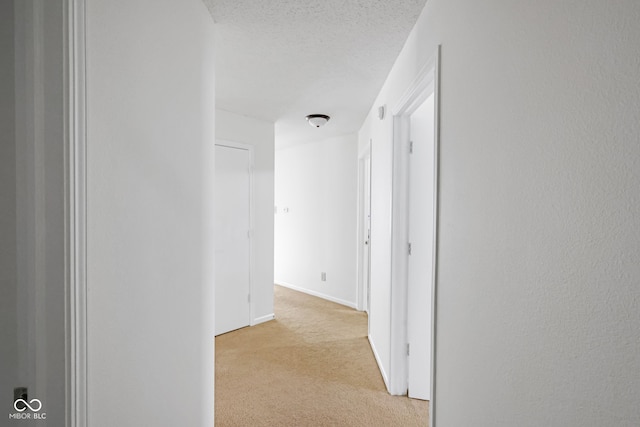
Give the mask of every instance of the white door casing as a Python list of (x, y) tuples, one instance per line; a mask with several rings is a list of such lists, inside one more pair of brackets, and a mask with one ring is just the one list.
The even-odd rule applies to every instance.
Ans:
[(87, 259), (86, 241), (87, 235), (86, 212), (86, 111), (85, 0), (65, 0), (65, 61), (67, 65), (65, 80), (65, 102), (66, 118), (65, 139), (66, 143), (65, 164), (65, 218), (67, 226), (65, 252), (65, 262), (66, 272), (65, 289), (66, 371), (66, 426), (71, 427), (88, 426), (87, 409), (88, 405), (87, 350), (88, 343), (87, 330), (87, 279), (86, 275)]

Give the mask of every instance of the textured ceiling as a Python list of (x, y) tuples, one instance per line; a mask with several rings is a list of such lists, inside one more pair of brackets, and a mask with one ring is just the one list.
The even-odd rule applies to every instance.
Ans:
[[(321, 0), (205, 0), (216, 22), (216, 88), (217, 108), (276, 122), (276, 148), (282, 148), (296, 143), (307, 142), (358, 131), (365, 117), (423, 7), (426, 0)], [(322, 112), (331, 116), (330, 122), (323, 128), (315, 129), (306, 124), (305, 115)]]

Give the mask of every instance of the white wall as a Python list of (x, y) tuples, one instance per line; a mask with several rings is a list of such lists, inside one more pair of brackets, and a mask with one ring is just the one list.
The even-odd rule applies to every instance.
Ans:
[(253, 290), (252, 299), (253, 315), (252, 324), (259, 323), (273, 318), (274, 242), (274, 123), (221, 110), (216, 110), (216, 139), (243, 143), (253, 146), (254, 151), (253, 180), (253, 191), (254, 199), (253, 210), (252, 263), (252, 274)]
[[(318, 142), (303, 144), (276, 151), (276, 195), (275, 282), (280, 284), (332, 300), (352, 307), (356, 306), (357, 272), (357, 135), (347, 135)], [(326, 272), (326, 281), (321, 281), (321, 272)]]
[(3, 59), (0, 63), (0, 134), (2, 138), (0, 145), (0, 243), (0, 313), (0, 351), (0, 402), (11, 402), (13, 398), (13, 387), (17, 386), (18, 368), (17, 303), (17, 220), (16, 169), (15, 112), (15, 83), (14, 72), (15, 66), (14, 43), (14, 12), (13, 1), (0, 2), (0, 55)]
[(64, 2), (60, 0), (42, 2), (43, 30), (43, 103), (41, 107), (43, 112), (42, 132), (39, 136), (43, 155), (44, 169), (40, 174), (43, 194), (39, 195), (44, 208), (42, 214), (42, 228), (38, 229), (38, 220), (36, 216), (36, 232), (42, 231), (44, 257), (40, 260), (44, 273), (36, 279), (38, 283), (34, 300), (34, 311), (29, 313), (36, 318), (36, 368), (41, 370), (36, 376), (39, 395), (46, 399), (48, 425), (52, 426), (62, 422), (65, 418), (65, 397), (61, 392), (65, 384), (65, 258), (64, 254), (65, 240), (65, 189), (64, 174), (65, 170), (64, 133), (64, 41)]
[(1, 287), (2, 345), (0, 374), (1, 396), (8, 414), (12, 412), (13, 388), (17, 386), (28, 387), (29, 398), (41, 400), (50, 425), (61, 424), (65, 418), (65, 396), (60, 391), (65, 388), (64, 269), (64, 197), (63, 168), (64, 164), (63, 109), (63, 2), (55, 0), (40, 2), (27, 0), (3, 2), (1, 13), (2, 29), (0, 48), (2, 52), (0, 109), (2, 142), (1, 167), (2, 212), (0, 224), (2, 246)]
[(87, 154), (88, 350), (89, 424), (93, 426), (187, 425), (192, 426), (213, 426), (214, 303), (213, 298), (212, 192), (215, 132), (213, 22), (201, 0), (96, 0), (87, 2)]
[(388, 314), (379, 311), (388, 307), (389, 188), (391, 181), (391, 120), (377, 121), (375, 107), (385, 103), (392, 106), (416, 74), (421, 64), (442, 44), (441, 95), (440, 213), (437, 311), (435, 421), (437, 426), (482, 426), (542, 425), (565, 426), (638, 425), (640, 421), (640, 286), (640, 222), (640, 144), (640, 91), (638, 85), (638, 58), (640, 54), (640, 4), (634, 1), (534, 2), (430, 0), (425, 9), (360, 132), (361, 145), (373, 137), (372, 334), (381, 353), (388, 348)]

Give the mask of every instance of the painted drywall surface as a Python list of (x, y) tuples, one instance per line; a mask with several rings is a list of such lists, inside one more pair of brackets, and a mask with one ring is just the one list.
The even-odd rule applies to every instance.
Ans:
[(4, 346), (13, 362), (2, 363), (2, 373), (11, 373), (1, 381), (6, 413), (15, 412), (11, 406), (14, 386), (28, 387), (29, 397), (39, 399), (51, 425), (65, 423), (65, 388), (64, 271), (64, 179), (63, 44), (63, 2), (55, 0), (44, 2), (26, 0), (21, 2), (4, 2), (2, 11), (3, 45), (3, 67), (11, 67), (2, 71), (2, 91), (3, 137), (2, 172), (10, 176), (3, 177), (3, 196), (13, 200), (2, 204), (4, 211), (1, 229), (3, 233), (3, 249), (8, 251), (2, 260), (11, 264), (2, 266), (3, 282), (3, 315), (8, 317), (1, 326), (13, 328)]
[[(355, 307), (357, 284), (356, 278), (357, 194), (357, 135), (348, 135), (276, 151), (276, 198), (275, 279), (277, 283), (294, 287), (350, 306)], [(326, 281), (321, 281), (321, 272), (326, 272)]]
[(253, 269), (252, 273), (253, 291), (252, 299), (253, 309), (253, 323), (258, 323), (273, 316), (274, 245), (274, 123), (221, 110), (216, 110), (216, 139), (242, 143), (253, 146), (254, 163), (253, 168), (253, 190), (254, 200), (252, 246), (252, 252), (251, 257)]
[(44, 211), (43, 215), (44, 233), (44, 256), (42, 265), (45, 273), (40, 278), (35, 297), (35, 312), (28, 314), (36, 317), (36, 368), (44, 372), (44, 378), (38, 378), (40, 374), (36, 373), (36, 385), (45, 392), (42, 400), (46, 399), (48, 425), (62, 424), (66, 418), (65, 409), (65, 396), (62, 392), (65, 386), (65, 258), (65, 186), (64, 175), (65, 171), (64, 100), (64, 1), (56, 0), (43, 3), (44, 78), (43, 129), (41, 136), (44, 156), (44, 169), (42, 187), (44, 191)]
[(88, 198), (87, 210), (88, 292), (88, 376), (89, 424), (99, 426), (180, 425), (213, 426), (214, 303), (213, 298), (212, 195), (215, 131), (214, 57), (213, 53), (214, 25), (206, 7), (198, 0), (120, 0), (87, 2), (87, 94), (88, 122), (87, 144)]
[[(18, 361), (17, 306), (17, 272), (16, 173), (15, 109), (14, 10), (12, 1), (0, 2), (0, 55), (3, 59), (0, 63), (0, 133), (2, 140), (0, 147), (0, 240), (2, 244), (0, 248), (0, 343), (0, 379), (0, 402), (11, 402), (13, 398), (13, 387), (17, 385)], [(5, 405), (7, 411), (11, 409), (9, 405)]]
[[(632, 1), (600, 2), (487, 2), (431, 0), (426, 7), (360, 133), (361, 141), (373, 137), (374, 174), (384, 174), (373, 181), (374, 193), (387, 194), (385, 185), (390, 181), (388, 125), (382, 128), (374, 125), (377, 104), (392, 104), (413, 79), (421, 63), (442, 43), (439, 263), (438, 270), (435, 426), (493, 425), (631, 426), (640, 424), (640, 286), (640, 223), (640, 144), (640, 90), (638, 83), (640, 48), (640, 4)], [(383, 215), (378, 205), (371, 216)], [(372, 299), (385, 290), (375, 288)]]

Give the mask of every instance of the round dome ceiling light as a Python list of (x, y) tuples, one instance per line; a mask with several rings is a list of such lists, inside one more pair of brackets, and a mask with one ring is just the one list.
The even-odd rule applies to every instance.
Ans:
[(318, 128), (324, 125), (329, 121), (330, 117), (330, 116), (322, 114), (312, 114), (306, 116), (306, 119), (311, 126), (314, 127)]

